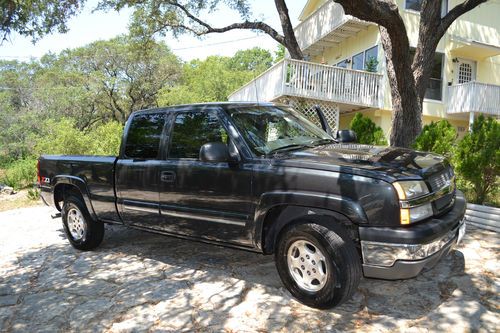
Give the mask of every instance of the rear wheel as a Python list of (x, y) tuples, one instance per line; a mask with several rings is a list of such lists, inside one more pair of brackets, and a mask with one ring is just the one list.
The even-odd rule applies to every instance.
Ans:
[(86, 207), (81, 199), (75, 196), (69, 196), (65, 201), (62, 210), (62, 216), (63, 226), (67, 237), (72, 246), (80, 250), (90, 250), (99, 246), (103, 239), (104, 235), (104, 226), (102, 222), (99, 222), (92, 219)]
[(317, 308), (329, 308), (339, 305), (350, 298), (356, 290), (362, 275), (359, 255), (352, 241), (342, 226), (338, 225), (325, 226), (313, 223), (303, 223), (294, 225), (284, 230), (280, 235), (275, 253), (275, 258), (277, 269), (283, 283), (293, 296), (304, 304)]

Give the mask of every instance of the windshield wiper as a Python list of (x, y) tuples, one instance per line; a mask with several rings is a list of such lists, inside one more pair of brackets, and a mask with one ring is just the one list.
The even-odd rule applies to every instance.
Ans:
[(338, 143), (338, 141), (333, 139), (318, 139), (320, 140), (315, 140), (310, 143), (311, 145), (316, 146), (328, 144), (333, 143)]
[(266, 154), (268, 155), (280, 151), (285, 151), (302, 149), (307, 148), (312, 148), (312, 146), (304, 144), (291, 144), (287, 145), (273, 149)]

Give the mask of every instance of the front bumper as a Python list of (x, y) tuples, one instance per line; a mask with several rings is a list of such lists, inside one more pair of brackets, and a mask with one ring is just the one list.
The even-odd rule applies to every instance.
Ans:
[(416, 276), (425, 268), (431, 268), (461, 240), (465, 231), (465, 214), (466, 202), (462, 193), (457, 191), (455, 204), (452, 210), (443, 216), (411, 226), (391, 228), (387, 227), (360, 227), (360, 234), (363, 258), (363, 270), (365, 277), (369, 277), (393, 280), (411, 278)]

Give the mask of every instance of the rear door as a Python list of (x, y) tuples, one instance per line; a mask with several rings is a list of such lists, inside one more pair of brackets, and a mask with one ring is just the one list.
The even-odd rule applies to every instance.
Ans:
[(125, 131), (127, 133), (121, 153), (121, 158), (117, 161), (115, 177), (118, 207), (123, 220), (127, 224), (149, 228), (160, 223), (159, 202), (160, 163), (160, 150), (167, 113), (163, 112), (150, 112), (135, 114), (127, 125)]
[(251, 219), (252, 212), (251, 184), (252, 168), (244, 164), (232, 165), (226, 162), (222, 163), (203, 162), (199, 160), (199, 152), (202, 145), (211, 142), (222, 142), (226, 144), (231, 144), (231, 140), (217, 110), (193, 111), (181, 111), (173, 115), (168, 146), (167, 159), (161, 163), (160, 196), (160, 208), (162, 219), (161, 228), (166, 231), (196, 237), (229, 242), (244, 245), (251, 245), (250, 229), (247, 222)]

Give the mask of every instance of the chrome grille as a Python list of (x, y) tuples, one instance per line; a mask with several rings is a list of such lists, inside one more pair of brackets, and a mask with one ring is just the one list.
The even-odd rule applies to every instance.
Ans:
[(429, 177), (427, 180), (430, 186), (432, 191), (435, 191), (440, 189), (447, 185), (452, 177), (453, 177), (453, 172), (451, 168), (449, 168), (440, 173), (435, 174)]

